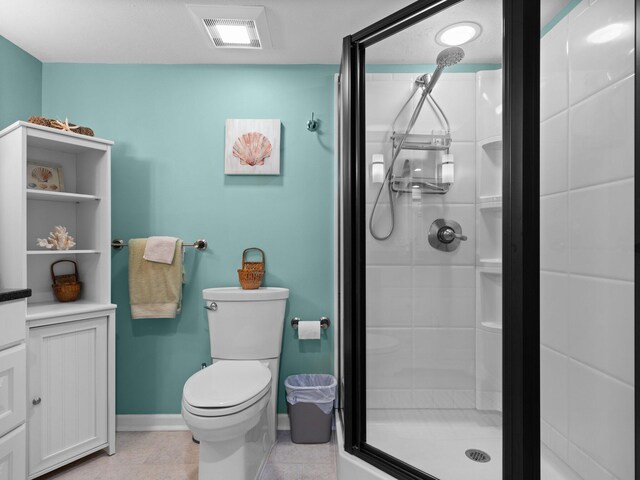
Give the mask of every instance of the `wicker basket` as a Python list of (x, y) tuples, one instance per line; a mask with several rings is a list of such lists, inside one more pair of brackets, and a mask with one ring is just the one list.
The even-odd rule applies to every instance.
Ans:
[[(243, 250), (242, 263), (242, 269), (238, 269), (238, 276), (242, 289), (248, 290), (253, 289), (258, 289), (260, 286), (264, 277), (265, 271), (265, 255), (263, 250), (255, 247), (251, 247)], [(258, 262), (253, 261), (251, 262), (246, 260), (247, 253), (252, 250), (256, 250), (260, 252), (262, 260)]]
[[(56, 299), (61, 302), (70, 302), (78, 299), (81, 289), (81, 282), (78, 281), (78, 271), (76, 262), (69, 260), (60, 260), (51, 264), (51, 274), (53, 282), (52, 287)], [(60, 275), (56, 276), (54, 272), (54, 266), (62, 262), (71, 262), (74, 266), (74, 274)]]

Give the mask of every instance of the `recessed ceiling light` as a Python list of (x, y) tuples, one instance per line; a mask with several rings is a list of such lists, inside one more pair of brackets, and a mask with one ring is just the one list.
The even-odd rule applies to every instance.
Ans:
[(482, 33), (482, 28), (479, 24), (472, 22), (461, 22), (459, 23), (453, 24), (446, 27), (439, 31), (436, 36), (436, 42), (441, 45), (450, 46), (457, 46), (465, 44), (477, 38)]

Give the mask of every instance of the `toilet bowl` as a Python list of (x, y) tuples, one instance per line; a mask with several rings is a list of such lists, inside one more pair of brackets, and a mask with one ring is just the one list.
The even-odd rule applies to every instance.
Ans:
[(199, 480), (229, 479), (234, 480), (256, 480), (275, 442), (277, 386), (278, 373), (285, 305), (289, 290), (281, 288), (263, 288), (245, 291), (238, 288), (214, 288), (204, 290), (211, 341), (212, 364), (191, 376), (184, 385), (182, 400), (182, 415), (186, 424), (200, 443)]
[(258, 423), (261, 412), (268, 402), (271, 386), (271, 373), (267, 367), (257, 361), (219, 361), (195, 374), (186, 381), (183, 391), (182, 408), (184, 419), (196, 438), (201, 441), (224, 441), (243, 435)]

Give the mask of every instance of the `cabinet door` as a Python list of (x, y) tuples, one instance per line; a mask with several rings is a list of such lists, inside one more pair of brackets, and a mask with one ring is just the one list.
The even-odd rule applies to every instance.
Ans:
[(28, 417), (29, 475), (63, 464), (68, 460), (107, 443), (107, 317), (102, 317), (33, 328), (29, 330), (28, 350), (29, 392), (28, 402), (29, 410)]
[(0, 351), (0, 436), (3, 435), (25, 421), (26, 410), (25, 406), (26, 384), (26, 360), (25, 345), (21, 344), (12, 348)]
[(21, 480), (26, 478), (26, 441), (25, 426), (23, 425), (0, 438), (0, 480)]

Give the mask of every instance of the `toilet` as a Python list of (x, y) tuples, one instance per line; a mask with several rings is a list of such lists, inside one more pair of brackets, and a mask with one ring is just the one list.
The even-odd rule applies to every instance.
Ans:
[(203, 294), (208, 318), (212, 364), (191, 376), (184, 385), (182, 401), (182, 415), (186, 424), (200, 443), (199, 480), (225, 479), (242, 480), (256, 480), (275, 442), (278, 376), (285, 308), (289, 289), (272, 287), (247, 290), (233, 287), (204, 289)]

